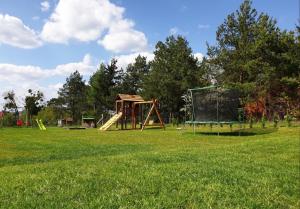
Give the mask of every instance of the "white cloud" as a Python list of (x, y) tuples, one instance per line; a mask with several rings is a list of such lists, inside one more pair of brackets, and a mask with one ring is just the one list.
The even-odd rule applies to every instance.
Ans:
[(174, 27), (170, 29), (169, 32), (170, 35), (177, 35), (179, 31), (178, 27)]
[(16, 47), (27, 49), (35, 48), (41, 46), (42, 42), (39, 38), (35, 31), (31, 29), (27, 26), (23, 24), (22, 20), (16, 17), (6, 14), (4, 15), (0, 14), (0, 43), (6, 44), (9, 45)]
[[(57, 91), (62, 85), (62, 83), (56, 80), (64, 81), (66, 77), (76, 70), (78, 70), (81, 75), (91, 75), (96, 69), (95, 65), (92, 63), (90, 54), (86, 54), (83, 59), (83, 60), (79, 62), (75, 62), (59, 65), (54, 68), (50, 69), (44, 69), (38, 66), (27, 65), (27, 66), (22, 65), (6, 64), (0, 64), (0, 96), (1, 96), (3, 92), (10, 90), (14, 90), (18, 96), (24, 97), (24, 96), (29, 88), (37, 90), (40, 90), (45, 93), (46, 98), (49, 99), (52, 97), (56, 96)], [(0, 107), (3, 102), (0, 97)], [(56, 83), (53, 84), (54, 80)]]
[(59, 65), (52, 69), (43, 69), (37, 66), (27, 65), (28, 66), (9, 64), (0, 64), (0, 81), (7, 81), (13, 84), (26, 81), (35, 81), (55, 76), (67, 76), (71, 73), (77, 70), (83, 75), (89, 75), (95, 69), (91, 62), (91, 58), (89, 54), (86, 54), (81, 62), (76, 62)]
[(44, 12), (48, 11), (50, 8), (50, 3), (48, 1), (45, 1), (41, 2), (40, 6), (41, 4), (41, 11)]
[(210, 25), (206, 24), (199, 24), (198, 27), (200, 29), (206, 29), (210, 28)]
[(141, 32), (133, 29), (134, 24), (132, 21), (128, 20), (124, 19), (126, 20), (120, 20), (110, 27), (108, 34), (105, 35), (103, 39), (98, 41), (99, 44), (103, 45), (105, 49), (118, 53), (123, 52), (129, 51), (130, 52), (136, 52), (141, 51), (146, 49), (147, 45), (147, 40), (145, 35)]
[(195, 53), (194, 56), (195, 57), (199, 60), (197, 61), (200, 61), (200, 63), (203, 59), (204, 55), (203, 54), (198, 52), (199, 53)]
[[(115, 52), (134, 52), (143, 50), (147, 45), (147, 39), (143, 33), (134, 29), (134, 21), (122, 17), (125, 9), (112, 3), (108, 0), (60, 0), (50, 18), (45, 24), (41, 33), (41, 36), (45, 41), (57, 43), (67, 43), (71, 40), (76, 40), (85, 42), (98, 40), (99, 44), (103, 45), (105, 49)], [(100, 37), (105, 34), (104, 38)]]
[(38, 16), (33, 16), (32, 19), (33, 20), (35, 21), (40, 19), (40, 17)]
[(136, 57), (139, 55), (147, 57), (147, 60), (148, 62), (153, 60), (154, 58), (154, 54), (149, 52), (141, 52), (139, 53), (135, 53), (124, 55), (115, 56), (114, 58), (116, 58), (118, 60), (117, 65), (119, 68), (123, 68), (125, 70), (128, 64), (130, 64), (134, 62)]
[(186, 5), (182, 5), (180, 8), (180, 12), (184, 12), (188, 10), (188, 7)]
[(189, 32), (187, 31), (183, 31), (179, 28), (177, 27), (173, 27), (169, 30), (169, 34), (174, 36), (181, 35), (185, 36), (189, 34)]

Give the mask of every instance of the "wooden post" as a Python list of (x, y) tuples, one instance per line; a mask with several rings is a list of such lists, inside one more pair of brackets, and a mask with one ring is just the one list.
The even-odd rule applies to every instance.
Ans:
[(121, 101), (121, 109), (122, 113), (121, 120), (121, 128), (123, 131), (124, 127), (124, 123), (123, 125), (124, 121), (124, 101)]
[(151, 105), (153, 106), (149, 109), (151, 110), (149, 111), (145, 121), (143, 124), (141, 131), (143, 131), (150, 118), (151, 114), (152, 113), (154, 109), (154, 105)]
[(132, 117), (131, 119), (132, 121), (132, 129), (136, 129), (136, 105), (133, 101), (131, 108), (132, 114), (131, 113)]
[[(118, 110), (118, 101), (116, 101), (115, 104), (116, 109), (116, 113), (117, 115), (119, 111)], [(118, 128), (118, 121), (116, 121), (116, 128)]]
[(160, 122), (160, 126), (165, 129), (164, 123), (159, 112), (157, 108), (157, 100), (153, 100), (153, 105), (155, 109), (157, 115)]

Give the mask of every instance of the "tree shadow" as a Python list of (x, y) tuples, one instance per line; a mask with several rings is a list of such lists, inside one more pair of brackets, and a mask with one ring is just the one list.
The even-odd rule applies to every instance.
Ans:
[(202, 135), (206, 135), (223, 136), (251, 136), (269, 134), (275, 132), (279, 129), (275, 128), (247, 128), (249, 129), (244, 129), (236, 130), (228, 132), (229, 131), (225, 132), (219, 131), (221, 132), (211, 131), (199, 131), (194, 134)]

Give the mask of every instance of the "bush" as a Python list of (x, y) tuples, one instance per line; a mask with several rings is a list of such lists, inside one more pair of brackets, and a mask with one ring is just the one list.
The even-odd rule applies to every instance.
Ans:
[(274, 126), (273, 124), (274, 128), (276, 128), (278, 127), (279, 118), (278, 114), (275, 114), (273, 118)]
[(55, 112), (53, 108), (51, 107), (46, 107), (44, 108), (38, 113), (37, 118), (41, 119), (44, 123), (44, 124), (51, 125), (55, 125), (57, 124), (57, 120)]
[(253, 128), (253, 124), (254, 120), (253, 122), (253, 117), (250, 117), (249, 122), (249, 128)]
[(15, 126), (16, 124), (16, 118), (13, 113), (5, 113), (3, 117), (2, 122), (3, 126), (12, 127), (10, 126)]
[(292, 116), (289, 114), (288, 113), (285, 117), (287, 124), (288, 127), (291, 127), (292, 123)]
[(266, 117), (264, 116), (261, 118), (261, 122), (262, 128), (265, 128), (266, 126)]

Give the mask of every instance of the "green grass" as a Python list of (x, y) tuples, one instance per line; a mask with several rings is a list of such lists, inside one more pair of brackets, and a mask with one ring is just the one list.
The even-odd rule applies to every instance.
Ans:
[[(239, 136), (228, 134), (216, 135), (207, 128), (199, 128), (204, 134), (194, 134), (191, 130), (178, 130), (168, 127), (166, 131), (155, 129), (143, 131), (116, 131), (100, 132), (96, 129), (80, 130), (68, 130), (56, 128), (50, 128), (46, 131), (40, 131), (36, 129), (26, 129), (8, 128), (0, 129), (0, 208), (6, 208), (115, 208), (285, 208), (300, 208), (300, 201), (299, 128), (295, 127), (289, 128), (281, 127), (277, 129), (272, 128), (246, 130)], [(228, 130), (224, 126), (221, 131)]]

